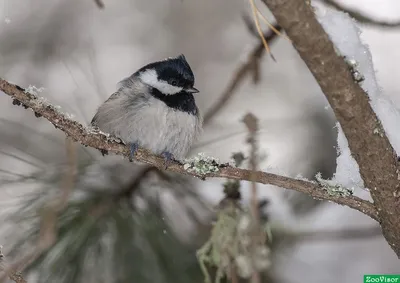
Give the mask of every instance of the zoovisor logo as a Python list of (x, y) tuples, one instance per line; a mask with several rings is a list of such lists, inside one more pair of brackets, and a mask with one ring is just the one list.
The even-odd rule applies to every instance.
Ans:
[(394, 275), (364, 275), (364, 283), (400, 283), (400, 274)]

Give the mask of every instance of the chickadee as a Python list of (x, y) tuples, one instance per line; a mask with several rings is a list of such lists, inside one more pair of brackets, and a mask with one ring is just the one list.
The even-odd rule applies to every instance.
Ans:
[(130, 160), (134, 156), (139, 146), (145, 148), (156, 154), (161, 154), (165, 160), (165, 165), (175, 159), (180, 160), (185, 157), (193, 143), (201, 131), (202, 125), (202, 118), (196, 105), (193, 94), (199, 92), (194, 86), (194, 75), (183, 54), (177, 57), (169, 58), (146, 65), (128, 77), (118, 83), (116, 92), (109, 97), (98, 109), (91, 122), (92, 126), (97, 127), (102, 131), (118, 137), (130, 145)]

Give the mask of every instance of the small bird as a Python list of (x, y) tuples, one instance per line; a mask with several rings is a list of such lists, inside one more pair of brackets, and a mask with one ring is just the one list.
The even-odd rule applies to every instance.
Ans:
[(173, 160), (181, 160), (185, 157), (193, 143), (201, 132), (202, 126), (202, 117), (196, 104), (193, 94), (199, 92), (194, 86), (194, 75), (184, 55), (181, 55), (148, 64), (144, 66), (130, 76), (117, 83), (117, 91), (108, 98), (98, 109), (91, 122), (92, 126), (120, 138), (130, 146), (130, 161), (133, 158), (138, 148), (143, 147), (158, 155), (161, 154), (164, 158), (166, 167)]

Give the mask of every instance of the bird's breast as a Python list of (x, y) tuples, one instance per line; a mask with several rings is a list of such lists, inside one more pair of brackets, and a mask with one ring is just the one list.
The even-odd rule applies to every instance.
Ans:
[(167, 151), (173, 154), (176, 158), (180, 159), (184, 158), (188, 151), (200, 132), (201, 126), (201, 122), (198, 115), (193, 115), (193, 114), (175, 109), (168, 106), (163, 102), (157, 99), (150, 99), (149, 102), (148, 107), (142, 107), (140, 115), (136, 115), (135, 120), (144, 120), (140, 124), (145, 126), (141, 129), (136, 129), (140, 132), (138, 135), (139, 142), (145, 147), (157, 154), (159, 154), (164, 151)]

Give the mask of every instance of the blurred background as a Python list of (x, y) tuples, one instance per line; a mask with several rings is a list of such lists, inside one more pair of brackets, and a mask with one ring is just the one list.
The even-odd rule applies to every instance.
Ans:
[[(205, 125), (203, 134), (189, 155), (201, 152), (225, 162), (229, 161), (233, 153), (242, 152), (246, 158), (249, 154), (246, 128), (242, 121), (244, 114), (251, 112), (259, 119), (260, 130), (258, 134), (260, 169), (294, 177), (299, 175), (311, 179), (320, 171), (324, 178), (332, 178), (336, 168), (336, 139), (335, 120), (327, 101), (310, 73), (289, 42), (283, 37), (272, 37), (269, 41), (276, 63), (260, 47), (260, 38), (254, 34), (248, 0), (166, 0), (156, 1), (122, 0), (117, 1), (105, 0), (103, 10), (95, 0), (0, 0), (0, 77), (24, 87), (33, 86), (45, 89), (39, 94), (83, 124), (89, 123), (97, 107), (115, 91), (117, 82), (128, 76), (147, 63), (183, 53), (194, 71), (199, 92), (195, 99), (201, 111), (211, 116)], [(56, 222), (57, 234), (46, 251), (27, 263), (24, 278), (29, 282), (203, 282), (204, 278), (195, 253), (210, 237), (211, 221), (216, 218), (216, 206), (224, 197), (224, 179), (210, 179), (203, 181), (130, 163), (115, 156), (102, 156), (98, 151), (76, 145), (74, 151), (66, 145), (65, 135), (43, 119), (35, 119), (31, 112), (12, 105), (10, 98), (0, 92), (0, 243), (5, 259), (12, 262), (36, 245), (43, 223), (52, 221), (41, 218), (47, 206), (65, 185), (70, 165), (74, 164), (73, 192), (68, 195)], [(395, 273), (400, 271), (400, 262), (383, 238), (376, 223), (365, 215), (342, 206), (314, 200), (301, 194), (272, 186), (258, 185), (259, 198), (266, 203), (259, 209), (272, 228), (273, 240), (270, 244), (269, 265), (262, 282), (290, 283), (305, 282), (361, 282), (363, 274)], [(362, 39), (371, 49), (379, 83), (383, 91), (400, 109), (400, 86), (397, 81), (400, 58), (400, 3), (396, 0), (313, 1), (318, 10), (333, 7), (344, 9), (361, 20)], [(241, 182), (240, 189), (243, 207), (249, 205), (250, 183)], [(229, 98), (220, 111), (210, 111), (223, 95)], [(257, 4), (273, 23), (273, 18), (262, 3)], [(361, 191), (357, 195), (368, 198), (368, 193)], [(237, 84), (229, 91), (233, 81)]]

